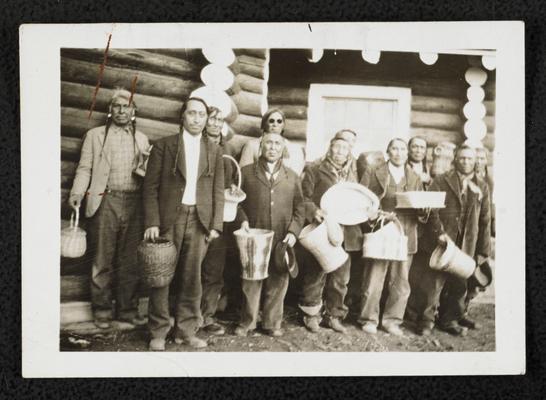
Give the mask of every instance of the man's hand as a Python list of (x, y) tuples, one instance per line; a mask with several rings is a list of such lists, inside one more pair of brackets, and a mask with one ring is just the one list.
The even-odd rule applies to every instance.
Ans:
[(292, 233), (290, 231), (285, 237), (282, 241), (287, 243), (289, 247), (293, 247), (295, 244), (297, 240), (296, 236)]
[(429, 183), (431, 181), (431, 177), (428, 173), (424, 172), (423, 171), (420, 175), (421, 181), (424, 183)]
[(206, 236), (206, 241), (209, 242), (210, 242), (216, 239), (220, 236), (219, 232), (213, 229), (212, 229), (207, 237)]
[(314, 217), (315, 221), (319, 222), (317, 223), (322, 223), (324, 220), (327, 214), (326, 211), (323, 210), (319, 208), (315, 211)]
[(155, 241), (159, 236), (160, 230), (159, 232), (159, 227), (153, 226), (155, 227), (150, 227), (145, 230), (144, 235), (144, 239), (147, 240)]
[(69, 204), (74, 211), (78, 211), (79, 207), (80, 208), (82, 200), (82, 196), (77, 194), (74, 194), (70, 196), (69, 200)]
[(248, 221), (243, 221), (241, 225), (241, 228), (240, 229), (246, 232), (249, 232), (250, 230), (249, 224)]
[(443, 244), (447, 244), (449, 240), (449, 236), (445, 233), (444, 233), (438, 236), (438, 243)]

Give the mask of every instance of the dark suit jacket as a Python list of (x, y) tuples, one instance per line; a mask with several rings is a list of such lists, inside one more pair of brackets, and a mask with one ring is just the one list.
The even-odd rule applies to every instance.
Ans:
[[(184, 143), (180, 134), (158, 140), (151, 151), (146, 174), (143, 185), (144, 222), (146, 227), (159, 226), (161, 231), (172, 225), (175, 219), (177, 206), (181, 204), (186, 182)], [(199, 219), (204, 228), (208, 231), (214, 229), (221, 232), (223, 225), (224, 191), (224, 172), (221, 148), (203, 137), (200, 144), (200, 155), (198, 165), (196, 196), (196, 206)], [(176, 166), (175, 162), (180, 139), (180, 151)]]
[[(490, 197), (488, 185), (484, 180), (476, 176), (472, 179), (482, 192), (482, 198), (468, 189), (467, 194), (467, 205), (466, 213), (462, 206), (461, 191), (458, 175), (454, 169), (435, 178), (430, 187), (429, 191), (446, 191), (446, 208), (433, 210), (425, 231), (426, 245), (425, 250), (432, 251), (436, 244), (437, 237), (443, 232), (447, 233), (450, 238), (467, 254), (473, 257), (480, 255), (486, 257), (490, 256)], [(457, 240), (458, 232), (462, 232), (462, 236)]]
[[(361, 179), (360, 183), (368, 188), (377, 195), (381, 202), (385, 196), (389, 180), (389, 175), (388, 164), (386, 163), (373, 168), (366, 168)], [(417, 211), (410, 209), (401, 209), (395, 211), (398, 218), (403, 226), (405, 234), (408, 238), (408, 254), (414, 254), (417, 252), (418, 238), (418, 224)], [(416, 191), (423, 190), (423, 186), (420, 177), (406, 164), (405, 169), (406, 186), (404, 191)]]
[[(303, 195), (306, 202), (306, 218), (309, 223), (313, 221), (314, 215), (317, 209), (320, 208), (320, 201), (323, 194), (332, 186), (337, 183), (335, 175), (327, 168), (324, 162), (316, 162), (312, 163), (306, 167), (302, 185)], [(358, 251), (362, 249), (363, 239), (363, 234), (359, 225), (349, 226), (342, 225), (344, 233), (344, 248), (348, 251)]]
[(238, 222), (248, 221), (251, 228), (267, 229), (275, 231), (274, 244), (283, 239), (289, 231), (297, 237), (303, 227), (305, 216), (305, 205), (303, 199), (300, 179), (292, 169), (282, 165), (272, 187), (262, 168), (256, 162), (242, 168), (242, 174), (243, 180), (242, 189), (246, 194), (246, 199), (240, 204), (237, 218)]

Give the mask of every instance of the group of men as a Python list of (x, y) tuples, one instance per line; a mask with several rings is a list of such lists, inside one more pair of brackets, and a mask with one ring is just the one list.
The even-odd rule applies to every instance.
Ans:
[[(201, 98), (188, 98), (182, 107), (180, 133), (156, 141), (152, 148), (145, 135), (137, 130), (135, 105), (130, 92), (120, 89), (113, 96), (105, 125), (91, 130), (86, 134), (69, 202), (77, 210), (85, 197), (91, 247), (94, 252), (91, 281), (92, 303), (96, 326), (107, 329), (114, 318), (136, 325), (146, 325), (146, 318), (138, 314), (137, 299), (139, 269), (135, 249), (142, 239), (154, 240), (161, 236), (173, 241), (178, 253), (176, 271), (171, 285), (150, 289), (147, 324), (150, 334), (149, 350), (164, 351), (167, 336), (172, 329), (175, 342), (202, 349), (208, 343), (196, 335), (200, 328), (217, 335), (225, 335), (225, 328), (213, 319), (222, 286), (226, 241), (233, 229), (224, 223), (224, 190), (230, 187), (232, 171), (221, 155), (230, 152), (220, 136), (223, 117), (220, 110), (210, 107)], [(249, 142), (243, 151), (241, 188), (247, 197), (239, 206), (235, 226), (245, 230), (252, 228), (267, 229), (274, 232), (273, 243), (293, 248), (303, 227), (311, 222), (322, 223), (328, 216), (320, 207), (320, 198), (325, 191), (338, 182), (359, 182), (381, 195), (384, 211), (395, 211), (389, 193), (399, 190), (434, 190), (446, 192), (446, 208), (419, 215), (420, 225), (415, 224), (411, 252), (424, 254), (420, 259), (426, 259), (436, 245), (451, 239), (468, 254), (481, 260), (489, 257), (491, 215), (488, 183), (475, 171), (476, 151), (464, 145), (455, 154), (454, 169), (431, 180), (423, 160), (408, 160), (408, 144), (403, 139), (394, 139), (387, 150), (389, 161), (380, 166), (368, 165), (364, 158), (355, 159), (351, 154), (356, 138), (356, 132), (344, 129), (334, 136), (324, 157), (303, 167), (283, 136), (285, 120), (282, 110), (274, 109), (264, 115), (262, 123), (263, 136), (256, 142)], [(421, 266), (417, 279), (408, 278), (411, 263), (365, 263), (362, 258), (362, 240), (366, 229), (360, 226), (342, 226), (341, 243), (350, 256), (345, 264), (332, 273), (325, 273), (310, 253), (299, 248), (302, 280), (299, 305), (305, 326), (312, 332), (318, 332), (323, 316), (326, 325), (342, 334), (347, 331), (342, 322), (348, 313), (346, 298), (352, 270), (361, 269), (363, 273), (361, 290), (357, 289), (359, 322), (366, 333), (373, 334), (378, 325), (388, 332), (399, 336), (407, 302), (419, 334), (427, 335), (438, 320), (439, 327), (455, 335), (463, 334), (465, 328), (479, 328), (466, 314), (470, 297), (466, 281)], [(241, 280), (241, 316), (234, 333), (243, 337), (258, 327), (271, 336), (282, 336), (283, 306), (290, 280), (288, 273), (270, 265), (267, 279), (258, 281)], [(383, 322), (378, 320), (385, 275), (392, 304), (382, 305)], [(416, 146), (423, 146), (422, 140), (413, 140), (409, 147)]]

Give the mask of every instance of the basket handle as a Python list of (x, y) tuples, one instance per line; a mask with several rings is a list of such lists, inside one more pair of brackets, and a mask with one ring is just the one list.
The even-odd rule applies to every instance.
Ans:
[(79, 208), (76, 209), (71, 213), (70, 226), (71, 229), (75, 230), (78, 228), (79, 222)]
[(229, 155), (225, 154), (223, 154), (222, 157), (226, 158), (233, 162), (235, 164), (237, 172), (238, 183), (237, 186), (239, 190), (241, 187), (241, 170), (239, 165), (235, 159)]

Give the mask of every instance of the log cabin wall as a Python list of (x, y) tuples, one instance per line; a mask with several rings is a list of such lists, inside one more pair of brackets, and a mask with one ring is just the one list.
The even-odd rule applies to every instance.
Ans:
[[(305, 143), (307, 132), (307, 116), (309, 85), (313, 83), (367, 85), (407, 87), (412, 89), (411, 116), (411, 136), (424, 136), (431, 147), (442, 141), (449, 141), (460, 145), (465, 139), (463, 129), (465, 118), (462, 113), (468, 86), (464, 78), (465, 71), (469, 66), (466, 56), (441, 55), (434, 65), (428, 66), (421, 61), (417, 53), (392, 53), (382, 52), (380, 62), (374, 65), (363, 60), (359, 51), (325, 51), (321, 60), (316, 63), (309, 62), (303, 50), (270, 50), (268, 101), (270, 107), (279, 107), (286, 113), (287, 121), (286, 126), (287, 138)], [(491, 151), (494, 146), (494, 115), (495, 75), (494, 71), (488, 73), (488, 80), (484, 88), (486, 93), (485, 102), (487, 113), (485, 121), (489, 130), (483, 144)]]

